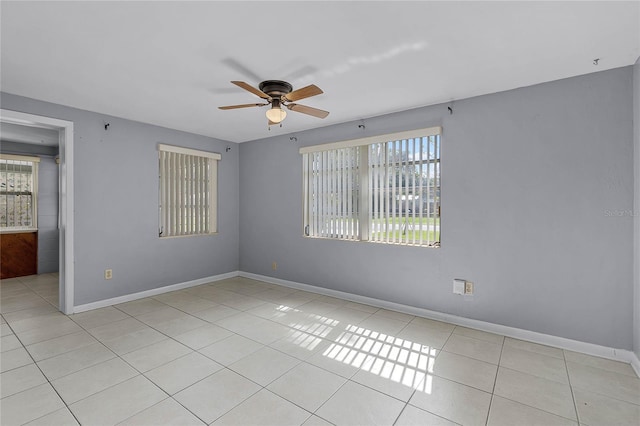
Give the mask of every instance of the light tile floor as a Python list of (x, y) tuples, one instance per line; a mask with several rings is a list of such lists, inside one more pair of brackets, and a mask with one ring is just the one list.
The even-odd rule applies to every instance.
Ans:
[(269, 425), (454, 425), (640, 425), (640, 382), (630, 365), (334, 298), (242, 278), (235, 278), (69, 316), (57, 312), (57, 274), (48, 274), (0, 281), (1, 345), (1, 424), (5, 426), (26, 424), (55, 425), (200, 425), (204, 424)]

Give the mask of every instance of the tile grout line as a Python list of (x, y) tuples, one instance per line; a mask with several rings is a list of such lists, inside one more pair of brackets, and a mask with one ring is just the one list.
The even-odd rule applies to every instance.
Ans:
[[(254, 393), (250, 395), (228, 410), (223, 414), (214, 420), (214, 422), (221, 417), (225, 415), (232, 410), (253, 396), (258, 392), (263, 389), (265, 389), (270, 392), (267, 388), (234, 370), (233, 370), (226, 365), (220, 363), (214, 359), (210, 358), (205, 355), (198, 352), (200, 351), (184, 345), (193, 351), (189, 353), (196, 352), (201, 355), (213, 361), (222, 366), (222, 368), (191, 384), (185, 388), (175, 393), (176, 394), (204, 380), (225, 369), (246, 379), (259, 386), (260, 386), (260, 389)], [(206, 424), (207, 422), (205, 421), (190, 410), (173, 397), (173, 395), (170, 395), (156, 384), (152, 380), (148, 379), (144, 372), (139, 373), (149, 380), (156, 386), (168, 394), (168, 396), (179, 404), (195, 416)], [(224, 328), (224, 327), (208, 321), (204, 320), (206, 323), (216, 325), (230, 332), (234, 335), (243, 337), (262, 345), (263, 349), (264, 347), (270, 348), (271, 347), (267, 345), (249, 338), (238, 333), (232, 330)], [(198, 318), (192, 314), (174, 306), (168, 304), (161, 300), (155, 299), (151, 297), (150, 299), (152, 299), (167, 306), (180, 311), (187, 315), (188, 315)], [(152, 326), (143, 322), (138, 319), (140, 322), (166, 336), (170, 339), (182, 344), (172, 337), (166, 334), (161, 331), (156, 329)], [(285, 374), (292, 369), (299, 365), (302, 361), (294, 357), (294, 358), (300, 362), (282, 374), (280, 377)], [(235, 361), (236, 362), (249, 356), (255, 352), (255, 351)], [(176, 360), (173, 360), (154, 368), (158, 368), (168, 364)], [(196, 297), (200, 299), (207, 300), (211, 300), (198, 296), (192, 295), (192, 297)], [(230, 306), (222, 304), (218, 304), (220, 305), (230, 307), (236, 309)], [(176, 358), (179, 359), (190, 354), (186, 354), (181, 357)], [(281, 396), (277, 395), (281, 398), (287, 400)], [(247, 312), (241, 310), (238, 312)], [(253, 315), (257, 318), (262, 318), (257, 316)], [(271, 348), (273, 350), (277, 350), (276, 348)], [(124, 358), (123, 361), (128, 362)], [(139, 371), (133, 366), (131, 367)], [(272, 381), (272, 382), (278, 379), (279, 377)], [(314, 414), (311, 413), (309, 417)], [(200, 326), (195, 329), (201, 328)], [(218, 341), (224, 340), (223, 338)], [(250, 297), (249, 295), (244, 297)], [(232, 337), (231, 335), (226, 337)], [(293, 403), (293, 402), (286, 400), (289, 402)], [(201, 326), (205, 327), (206, 325)], [(217, 342), (213, 342), (213, 344)], [(303, 409), (303, 407), (299, 407)]]
[[(97, 365), (110, 361), (112, 359), (118, 358), (137, 372), (138, 372), (138, 376), (142, 375), (143, 376), (157, 387), (169, 397), (172, 397), (166, 391), (158, 386), (141, 372), (108, 347), (99, 339), (89, 332), (89, 330), (82, 325), (77, 322), (69, 315), (64, 315), (67, 317), (77, 325), (84, 331), (88, 333), (93, 339), (94, 337), (96, 343), (99, 343), (106, 349), (115, 356), (109, 360), (104, 361), (100, 363), (89, 366), (60, 377), (57, 380), (87, 369), (94, 367)], [(73, 411), (62, 396), (59, 393), (48, 377), (42, 370), (29, 351), (19, 338), (15, 332), (14, 333), (22, 345), (25, 350), (33, 361), (33, 362), (47, 381), (47, 382), (58, 396), (63, 403), (67, 409), (78, 423), (81, 424)], [(136, 377), (135, 376), (114, 384), (84, 397), (79, 400), (74, 402), (74, 404), (81, 401), (86, 399), (103, 391), (111, 388), (121, 384)], [(45, 358), (42, 361), (49, 359), (72, 352), (78, 349), (82, 349), (84, 347), (80, 347), (51, 357)], [(100, 326), (114, 323), (119, 320), (115, 320), (95, 327), (100, 327)], [(43, 342), (66, 336), (74, 333), (69, 333), (69, 334), (56, 337), (56, 338), (50, 339), (43, 341)], [(52, 412), (44, 415), (38, 418), (41, 418), (52, 413)], [(123, 312), (127, 315), (132, 318), (134, 318), (125, 312)], [(129, 417), (131, 417), (140, 413), (138, 412)], [(12, 331), (13, 333), (13, 329), (9, 326)], [(38, 419), (34, 419), (30, 421), (37, 420)], [(40, 341), (35, 343), (41, 343)], [(146, 408), (142, 410), (143, 412)]]
[[(181, 391), (186, 389), (190, 387), (223, 370), (228, 370), (233, 373), (238, 375), (260, 387), (260, 389), (238, 403), (217, 418), (212, 422), (214, 422), (228, 413), (262, 390), (265, 390), (290, 403), (309, 413), (309, 417), (305, 421), (315, 414), (305, 408), (299, 405), (294, 402), (289, 400), (283, 396), (275, 393), (267, 388), (270, 384), (274, 382), (301, 364), (306, 363), (305, 361), (295, 357), (291, 357), (299, 361), (298, 363), (264, 386), (247, 377), (240, 373), (230, 368), (230, 365), (225, 365), (221, 364), (214, 359), (207, 357), (217, 363), (223, 366), (223, 368), (200, 380), (190, 385), (186, 388), (181, 390)], [(279, 352), (283, 354), (289, 355), (285, 353), (269, 346), (256, 341), (255, 342), (263, 345), (263, 347), (259, 349), (268, 348)], [(255, 351), (251, 353), (234, 361), (234, 363), (239, 361), (253, 354), (258, 351)], [(252, 340), (235, 332), (229, 330), (235, 335), (246, 338)], [(202, 355), (206, 357), (203, 353)], [(176, 400), (176, 402), (180, 402)], [(187, 410), (189, 409), (185, 407)]]
[[(80, 328), (89, 334), (98, 342), (99, 342), (110, 352), (115, 354), (115, 357), (122, 359), (126, 364), (131, 366), (137, 372), (163, 391), (168, 397), (157, 403), (152, 406), (152, 407), (167, 399), (171, 398), (184, 408), (195, 416), (200, 420), (202, 420), (188, 409), (177, 401), (174, 397), (167, 392), (151, 380), (142, 372), (134, 367), (122, 358), (122, 356), (116, 353), (104, 344), (102, 340), (98, 339), (89, 332), (89, 329), (87, 329), (72, 319)], [(299, 362), (291, 368), (284, 372), (268, 384), (265, 386), (258, 384), (261, 388), (256, 393), (263, 389), (265, 389), (271, 393), (278, 396), (278, 397), (295, 405), (308, 412), (305, 408), (301, 407), (288, 399), (277, 394), (266, 388), (266, 387), (286, 374), (290, 371), (303, 363), (319, 368), (333, 374), (337, 374), (332, 371), (314, 364), (309, 363), (307, 359), (302, 359), (297, 357), (293, 357)], [(308, 332), (305, 330), (299, 330), (292, 327), (285, 323), (281, 323), (276, 321), (271, 318), (266, 318), (256, 315), (249, 311), (254, 308), (250, 308), (245, 310), (238, 310), (240, 314), (240, 312), (245, 313), (254, 317), (257, 318), (268, 321), (271, 323), (280, 325), (288, 328), (294, 332), (298, 332), (307, 334), (312, 337), (317, 338), (323, 341), (331, 341), (331, 339), (327, 340), (324, 336)], [(346, 379), (344, 383), (321, 404), (311, 415), (318, 415), (314, 414), (323, 406), (332, 398), (333, 398), (338, 391), (343, 388), (346, 383), (351, 382), (355, 384), (360, 385), (367, 388), (384, 395), (398, 400), (397, 398), (379, 390), (363, 384), (357, 382), (352, 379), (359, 371), (366, 371), (359, 367), (356, 372)], [(207, 326), (207, 324), (212, 324), (222, 328), (230, 331), (234, 335), (242, 337), (251, 340), (260, 344), (262, 348), (269, 348), (277, 351), (286, 355), (289, 355), (284, 350), (272, 347), (270, 345), (282, 339), (283, 338), (275, 339), (277, 341), (266, 344), (257, 341), (234, 331), (221, 326), (214, 322), (203, 320), (207, 323), (192, 330), (187, 331), (187, 332), (195, 330)], [(502, 343), (495, 376), (493, 386), (491, 393), (491, 399), (487, 413), (487, 417), (485, 423), (487, 425), (489, 418), (489, 414), (494, 401), (496, 385), (497, 385), (497, 376), (500, 368), (501, 357), (503, 356), (503, 352), (506, 345), (504, 336), (502, 336)], [(72, 414), (75, 419), (75, 416), (66, 403), (60, 396), (55, 388), (51, 384), (47, 376), (43, 374), (43, 373), (39, 366), (29, 351), (15, 333), (12, 327), (6, 322), (8, 327), (16, 337), (22, 346), (22, 347), (29, 355), (33, 362), (43, 375), (47, 381), (58, 395), (67, 408)], [(190, 354), (195, 352), (201, 355), (206, 356), (206, 355), (200, 353), (198, 349), (194, 349), (178, 341), (173, 337), (162, 332), (158, 330), (152, 326), (141, 321), (132, 315), (125, 312), (118, 308), (119, 307), (114, 306), (118, 311), (123, 312), (129, 317), (137, 320), (144, 324), (151, 329), (156, 331), (171, 340), (185, 346), (191, 350)], [(569, 386), (572, 394), (572, 398), (574, 403), (574, 409), (576, 413), (576, 419), (579, 421), (577, 406), (573, 386), (572, 386), (568, 370), (567, 359), (564, 350), (562, 353), (565, 370), (567, 377), (569, 381)], [(153, 300), (166, 306), (177, 310), (181, 312), (186, 315), (196, 318), (202, 319), (191, 313), (187, 312), (182, 309), (169, 304), (161, 300), (154, 299), (152, 296), (146, 299)], [(175, 393), (176, 394), (203, 380), (213, 375), (222, 370), (227, 369), (243, 377), (246, 377), (241, 374), (236, 372), (227, 366), (221, 364), (223, 368), (195, 382), (183, 389)], [(411, 394), (405, 403), (394, 423), (398, 421), (399, 418), (406, 409), (409, 404), (409, 402), (413, 396), (417, 391), (415, 387)], [(240, 296), (251, 298), (258, 300), (263, 300), (253, 296), (231, 290), (224, 290), (229, 291)], [(357, 325), (370, 318), (376, 313), (372, 313), (365, 311), (361, 311), (370, 315), (358, 321), (352, 324)], [(234, 409), (248, 399), (255, 395), (254, 393), (236, 405), (225, 413), (218, 417), (219, 418), (225, 415), (230, 411)], [(455, 333), (455, 329), (459, 326), (454, 326), (454, 328), (449, 334), (449, 335), (442, 346), (443, 348), (452, 337)], [(194, 295), (187, 293), (184, 289), (179, 291), (183, 293), (188, 294), (192, 297), (197, 298), (203, 300), (213, 301), (212, 299), (208, 299), (204, 297)], [(414, 316), (411, 321), (405, 324), (396, 334), (399, 334), (402, 330), (406, 329), (407, 326), (412, 323), (413, 319), (418, 318)], [(452, 352), (460, 356), (478, 361), (483, 361), (476, 358)], [(232, 306), (228, 305), (224, 305), (224, 303), (218, 303), (218, 305), (228, 307), (232, 309), (237, 309)], [(437, 355), (434, 359), (440, 355), (440, 352), (450, 352), (443, 349), (440, 349)], [(336, 310), (346, 308), (346, 306), (339, 306), (334, 309)], [(176, 360), (173, 360), (154, 368), (158, 368)], [(323, 316), (331, 317), (331, 312), (324, 314)], [(204, 284), (213, 288), (216, 286), (212, 284)], [(304, 312), (297, 309), (297, 307), (291, 308), (300, 312)], [(181, 356), (175, 359), (180, 359), (184, 357), (189, 354)], [(36, 293), (39, 297), (50, 303), (40, 295)], [(272, 301), (264, 301), (264, 303), (275, 303)], [(35, 291), (29, 287), (25, 285), (31, 291), (35, 293)], [(62, 354), (71, 352), (72, 351), (69, 351), (55, 356), (64, 355)], [(70, 333), (59, 337), (63, 337), (74, 333)], [(215, 362), (217, 362), (215, 359), (207, 357)], [(102, 325), (106, 325), (113, 322), (108, 322)], [(246, 378), (252, 382), (255, 383), (252, 379)], [(140, 411), (141, 412), (151, 407), (148, 407)], [(130, 418), (138, 414), (139, 412), (129, 417)], [(217, 341), (212, 343), (213, 344), (224, 339), (221, 339)], [(303, 305), (298, 305), (298, 307), (304, 305), (305, 303), (301, 304)], [(339, 331), (337, 327), (334, 331)], [(538, 353), (535, 351), (531, 351), (529, 352)], [(105, 389), (118, 385), (118, 384), (109, 387)], [(55, 338), (46, 340), (46, 341), (55, 339)], [(479, 340), (483, 340), (474, 338), (472, 339)], [(19, 310), (11, 312), (17, 312), (21, 310)], [(44, 416), (51, 414), (50, 412)], [(54, 357), (44, 358), (49, 359)], [(343, 378), (344, 376), (337, 375)], [(474, 388), (473, 385), (469, 387)], [(30, 309), (29, 307), (24, 309)], [(341, 319), (339, 322), (343, 322)], [(450, 378), (445, 380), (451, 380)], [(458, 382), (452, 380), (452, 382)], [(522, 404), (528, 406), (528, 404)], [(308, 417), (307, 420), (310, 418), (312, 417)], [(251, 355), (250, 354), (244, 357)], [(151, 345), (147, 345), (146, 347)], [(137, 350), (142, 348), (138, 348)], [(327, 335), (330, 336), (331, 334)], [(4, 313), (3, 316), (4, 319)]]
[[(435, 369), (435, 364), (439, 355), (440, 355), (443, 350), (444, 347), (449, 340), (453, 334), (457, 326), (454, 326), (454, 327), (440, 349), (437, 349), (438, 352), (434, 358), (434, 362), (433, 364)], [(418, 390), (417, 388), (414, 388), (403, 409), (396, 420), (396, 422), (399, 420), (400, 416), (404, 411), (409, 404), (410, 401), (414, 396)], [(428, 369), (428, 363), (427, 365), (427, 371), (424, 378), (423, 379), (420, 384), (426, 381), (427, 377), (430, 373), (432, 377), (437, 377), (433, 371), (429, 373)], [(426, 410), (424, 410), (434, 415), (437, 415), (434, 413), (429, 412), (431, 411)], [(453, 423), (453, 420), (447, 419), (446, 420), (452, 421)], [(443, 416), (439, 416), (437, 417), (441, 417)], [(411, 322), (407, 325), (408, 326)]]
[[(123, 422), (160, 403), (170, 398), (176, 400), (169, 393), (159, 386), (153, 381), (146, 376), (143, 372), (139, 370), (134, 366), (132, 365), (120, 355), (116, 353), (107, 346), (103, 341), (99, 339), (95, 336), (86, 328), (80, 324), (78, 324), (73, 318), (69, 318), (73, 321), (85, 331), (110, 352), (116, 356), (112, 359), (118, 358), (119, 359), (138, 373), (137, 375), (129, 378), (120, 382), (116, 383), (101, 390), (86, 396), (78, 401), (74, 402), (74, 404), (78, 402), (82, 401), (88, 398), (106, 390), (112, 388), (139, 376), (143, 377), (151, 383), (161, 391), (167, 395), (168, 397), (151, 406), (138, 411), (120, 422), (119, 423)], [(120, 321), (132, 318), (137, 320), (138, 319), (123, 311), (119, 310), (119, 311), (130, 317), (129, 318), (125, 318), (118, 320), (105, 323), (92, 328), (100, 327), (104, 325), (112, 324)], [(101, 364), (101, 363), (81, 369), (62, 377), (66, 377), (68, 376), (95, 366)], [(77, 420), (73, 412), (62, 398), (61, 398), (69, 410)], [(197, 418), (207, 424), (194, 413), (189, 410), (187, 410), (191, 413)], [(141, 349), (145, 348), (154, 344), (154, 343), (144, 346), (141, 348), (136, 349), (136, 350)], [(170, 361), (155, 368), (157, 368), (167, 364), (173, 361)], [(175, 359), (179, 359), (189, 354), (186, 354), (182, 356)], [(152, 327), (140, 321), (142, 323), (151, 328)], [(132, 334), (133, 333), (127, 333), (124, 335)], [(128, 353), (134, 352), (135, 350), (129, 352)], [(171, 338), (170, 335), (166, 337)], [(110, 361), (108, 360), (103, 362)], [(193, 351), (193, 349), (191, 353), (195, 351)], [(73, 351), (69, 351), (68, 353)]]
[[(561, 382), (556, 380), (532, 374), (531, 373), (507, 367), (499, 366), (499, 370), (501, 368), (507, 370), (534, 377), (540, 379), (563, 385), (568, 385), (571, 391), (574, 404), (574, 408), (576, 411), (576, 420), (546, 410), (529, 404), (524, 402), (515, 400), (508, 397), (492, 394), (492, 404), (494, 395), (500, 397), (512, 402), (555, 416), (578, 424), (577, 408), (573, 392), (573, 386), (571, 385), (570, 378), (568, 383)], [(518, 349), (520, 350), (540, 355), (551, 357), (551, 356), (538, 353), (539, 352), (532, 351), (525, 349)], [(568, 369), (565, 362), (565, 370), (568, 377)], [(552, 358), (561, 359), (558, 357), (552, 357)], [(495, 391), (495, 384), (494, 386), (494, 393)], [(563, 356), (564, 358), (564, 351)]]
[[(345, 380), (333, 393), (326, 398), (324, 402), (313, 411), (312, 414), (332, 424), (332, 423), (317, 414), (320, 409), (344, 387), (347, 383), (352, 382), (352, 378), (357, 372), (357, 371), (348, 378), (329, 370), (321, 366), (316, 365), (311, 363), (304, 359), (302, 362), (316, 368), (320, 369), (329, 373), (337, 376)], [(306, 333), (308, 334), (320, 338), (324, 341), (327, 340), (323, 337), (320, 337), (316, 335), (311, 333)], [(374, 314), (370, 314), (368, 318)], [(352, 383), (360, 384), (356, 382)], [(360, 371), (360, 368), (357, 369)], [(292, 401), (288, 401), (292, 403)]]
[(568, 368), (566, 357), (565, 350), (562, 350), (563, 360), (567, 377), (568, 382), (570, 391), (571, 393), (573, 404), (576, 417), (576, 422), (577, 422), (579, 426), (581, 423), (580, 418), (577, 407), (577, 403), (572, 383), (571, 384), (571, 379)]
[[(288, 399), (286, 397), (276, 393), (265, 386), (260, 390), (264, 390), (292, 404), (308, 413), (309, 413), (309, 415), (305, 420), (305, 422), (309, 420), (313, 415), (317, 416), (315, 413), (300, 405), (295, 402)], [(283, 376), (281, 376), (274, 380), (275, 381), (270, 382), (270, 384), (274, 382)], [(243, 401), (241, 402), (244, 402), (251, 397), (249, 397)]]
[[(55, 393), (68, 411), (79, 425), (81, 424), (80, 422), (69, 406), (59, 393), (57, 389), (53, 385), (49, 379), (44, 373), (31, 354), (15, 332), (9, 323), (7, 323), (8, 326), (20, 343), (25, 351), (31, 359), (36, 368), (37, 368), (44, 378), (49, 386)], [(58, 409), (55, 410), (34, 419), (29, 420), (28, 423), (39, 419), (58, 411)], [(41, 385), (37, 385), (30, 388), (23, 390), (17, 394), (27, 391)], [(15, 370), (13, 369), (8, 371)]]
[(505, 338), (506, 337), (502, 336), (502, 342), (496, 371), (496, 375), (494, 379), (494, 384), (491, 392), (491, 396), (488, 410), (487, 411), (487, 416), (485, 421), (485, 425), (488, 425), (489, 418), (495, 394), (495, 389), (497, 382), (497, 378), (499, 373), (501, 360), (505, 344)]
[[(337, 388), (333, 393), (326, 398), (324, 402), (313, 411), (313, 414), (323, 419), (324, 421), (324, 418), (317, 414), (320, 409), (339, 392), (345, 385), (351, 381), (350, 378), (344, 378), (344, 376), (340, 376), (340, 377), (345, 379), (344, 383)], [(320, 368), (322, 367), (317, 367)], [(327, 371), (329, 370), (324, 370)], [(333, 422), (328, 422), (331, 423)]]
[(210, 425), (214, 423), (222, 417), (227, 414), (240, 405), (252, 397), (265, 388), (265, 387), (254, 381), (238, 373), (224, 365), (224, 369), (231, 371), (231, 372), (240, 376), (248, 380), (257, 385), (259, 389), (249, 395), (245, 398), (240, 401), (225, 412), (217, 417), (210, 423), (204, 422)]
[[(138, 371), (139, 375), (143, 375), (146, 379), (146, 377), (143, 372), (142, 372), (133, 366), (131, 365), (118, 354), (114, 353), (110, 348), (106, 347), (106, 345), (99, 339), (90, 332), (89, 329), (86, 328), (71, 318), (70, 319), (76, 324), (86, 332), (91, 335), (95, 340), (101, 344), (108, 350), (112, 353), (113, 353), (115, 357), (119, 358), (123, 361), (128, 365), (129, 365), (136, 371)], [(179, 310), (184, 313), (188, 315), (192, 315), (190, 313), (180, 310), (182, 309), (177, 308), (174, 306), (169, 305), (160, 300), (154, 299), (155, 300), (165, 305), (175, 309)], [(154, 328), (150, 325), (145, 323), (145, 325), (157, 331), (166, 336), (168, 336), (166, 337), (175, 341), (175, 339), (171, 336), (165, 334), (158, 330)], [(119, 309), (118, 309), (121, 313), (122, 312), (131, 318), (135, 318), (136, 320), (140, 321), (140, 320), (125, 312)], [(118, 321), (113, 321), (111, 322), (106, 322), (105, 324), (97, 325), (96, 327), (109, 324)], [(167, 394), (167, 396), (175, 400), (174, 398), (161, 388), (160, 389)], [(60, 398), (63, 402), (68, 409), (68, 406), (64, 400), (65, 399)], [(228, 330), (231, 332), (235, 334), (235, 335), (239, 335), (239, 334), (232, 330)], [(294, 368), (302, 362), (304, 361), (297, 360), (300, 361), (300, 362), (291, 368)], [(265, 345), (260, 342), (257, 342), (263, 345), (263, 347), (270, 347), (267, 345)], [(257, 385), (261, 386), (261, 389), (266, 389), (266, 386)], [(371, 313), (365, 312), (369, 314), (367, 317), (367, 318), (371, 316), (373, 314)], [(107, 389), (111, 387), (118, 385), (116, 384), (114, 385), (107, 388)], [(289, 370), (288, 371), (283, 373), (283, 375), (287, 373)], [(225, 366), (223, 367), (228, 369), (229, 368)], [(31, 356), (30, 352), (29, 354), (32, 359), (33, 359)], [(47, 377), (43, 374), (43, 375), (45, 378)], [(204, 378), (200, 380), (204, 380), (206, 378)], [(102, 389), (100, 392), (102, 391), (106, 389)], [(273, 322), (275, 323), (276, 322), (274, 321), (270, 321)], [(230, 369), (229, 369), (230, 371), (234, 371)], [(212, 376), (214, 374), (216, 373), (212, 373)], [(206, 377), (210, 377), (211, 375), (210, 375)], [(153, 384), (156, 386), (157, 386), (155, 383)], [(195, 417), (199, 418), (201, 420), (198, 416)], [(96, 395), (94, 394), (96, 393), (92, 394), (92, 395)], [(87, 396), (87, 397), (91, 396), (91, 395)], [(314, 414), (310, 414), (310, 416)], [(277, 325), (278, 324), (280, 323), (276, 323)], [(21, 340), (20, 343), (22, 344)], [(249, 380), (251, 379), (246, 378)], [(277, 377), (276, 379), (273, 380), (277, 380)], [(286, 398), (282, 398), (285, 399), (286, 401)], [(235, 408), (234, 406), (232, 409)], [(191, 354), (193, 352), (192, 350)], [(281, 374), (280, 378), (282, 376)], [(99, 393), (99, 392), (95, 392), (97, 393)], [(70, 412), (72, 411), (70, 410), (69, 410)], [(189, 412), (191, 412), (190, 409)], [(306, 410), (305, 410), (305, 411), (309, 412)], [(135, 415), (139, 413), (134, 414)], [(203, 299), (205, 298), (200, 298)], [(35, 364), (35, 359), (34, 362)], [(89, 368), (91, 367), (86, 367)], [(69, 373), (72, 374), (74, 373)], [(47, 380), (48, 382), (48, 377)], [(347, 381), (349, 380), (348, 378)], [(57, 389), (56, 392), (57, 394)], [(75, 419), (75, 414), (74, 417)], [(226, 304), (225, 306), (227, 306)], [(117, 309), (117, 307), (115, 308)], [(336, 309), (338, 309), (337, 307)], [(243, 310), (242, 312), (244, 312)], [(282, 325), (281, 323), (280, 325)], [(52, 340), (51, 338), (50, 340)], [(71, 352), (70, 350), (69, 352)], [(164, 363), (163, 365), (165, 365)], [(238, 372), (237, 374), (239, 374)], [(193, 385), (192, 383), (191, 385)], [(244, 402), (243, 400), (242, 402)], [(290, 400), (289, 402), (291, 402)], [(182, 405), (181, 403), (180, 405)], [(195, 413), (193, 414), (195, 415)], [(131, 415), (130, 417), (132, 417)], [(24, 348), (24, 345), (23, 346)], [(26, 351), (26, 348), (25, 349)], [(52, 387), (53, 389), (53, 386)], [(55, 391), (55, 388), (54, 389)]]
[[(175, 307), (175, 306), (168, 305), (168, 304), (160, 300), (154, 299), (155, 300), (168, 306), (179, 310), (185, 313), (186, 314), (191, 315), (187, 312), (185, 312), (180, 309)], [(370, 314), (365, 318), (363, 318), (360, 322), (364, 321), (367, 318), (371, 317), (373, 314), (374, 313), (370, 313), (365, 311), (365, 313), (366, 313)], [(169, 338), (173, 339), (174, 341), (173, 337), (169, 336), (161, 332), (159, 333), (162, 333), (164, 335), (165, 335)], [(233, 331), (233, 330), (229, 330), (233, 333), (237, 335), (239, 335), (239, 334)], [(353, 381), (350, 379), (354, 376), (352, 374), (351, 378), (348, 378), (347, 381)], [(144, 324), (150, 327), (150, 328), (154, 328), (148, 324)], [(377, 392), (381, 392), (375, 389), (371, 389)], [(404, 329), (409, 323), (408, 323), (402, 328)], [(336, 374), (328, 370), (325, 371), (328, 371), (333, 374)], [(451, 333), (450, 332), (449, 338), (451, 337)], [(277, 323), (275, 324), (278, 324), (282, 325), (283, 324)], [(116, 356), (120, 357), (120, 356), (116, 354)], [(144, 373), (140, 372), (140, 373), (144, 375)], [(346, 385), (346, 381), (343, 385), (343, 387), (345, 383)], [(336, 309), (340, 309), (338, 308), (340, 307), (336, 308)], [(273, 322), (275, 323), (275, 321), (271, 321)], [(283, 373), (283, 374), (287, 374), (285, 373), (287, 372)], [(128, 314), (127, 314), (127, 315), (132, 316)], [(261, 345), (261, 342), (257, 342), (260, 343)], [(268, 345), (264, 345), (267, 346), (268, 348)], [(245, 312), (247, 311), (242, 311)], [(327, 339), (322, 339), (325, 340)], [(101, 340), (100, 342), (102, 343)], [(323, 367), (318, 367), (321, 368)], [(262, 387), (265, 388), (267, 387)], [(226, 304), (225, 306), (227, 306)], [(126, 314), (126, 312), (124, 313)], [(250, 312), (249, 314), (251, 314)], [(269, 320), (268, 318), (267, 320)], [(313, 335), (312, 333), (311, 335)], [(95, 337), (94, 335), (93, 337)], [(304, 362), (306, 362), (305, 360)], [(298, 363), (297, 365), (299, 365)], [(226, 366), (225, 368), (227, 368)], [(294, 367), (295, 369), (295, 366)], [(134, 368), (135, 370), (135, 367)], [(355, 376), (355, 373), (354, 374)], [(406, 407), (406, 404), (405, 405)]]
[[(405, 411), (410, 401), (418, 390), (414, 387), (412, 392), (405, 403), (405, 404), (395, 420), (393, 424), (395, 425), (404, 411)], [(438, 349), (438, 353), (434, 358), (434, 367), (435, 365), (435, 361), (442, 351), (444, 347), (451, 337), (454, 331), (457, 326), (454, 326), (449, 335), (443, 344), (441, 349)], [(428, 366), (427, 362), (427, 370), (425, 376), (422, 380), (418, 386), (425, 381), (429, 375)], [(418, 317), (414, 317), (411, 321), (404, 326), (397, 334), (400, 334), (407, 326), (413, 322), (414, 319)], [(426, 410), (424, 410), (434, 415), (437, 415)], [(434, 372), (430, 373), (435, 376)]]

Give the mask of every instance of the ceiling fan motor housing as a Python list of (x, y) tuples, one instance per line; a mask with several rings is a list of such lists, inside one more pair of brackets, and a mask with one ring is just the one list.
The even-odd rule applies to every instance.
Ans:
[[(267, 112), (267, 116), (271, 122), (281, 122), (284, 118), (287, 112), (281, 107), (286, 107), (286, 109), (297, 112), (320, 118), (326, 118), (330, 112), (295, 103), (296, 101), (318, 95), (324, 93), (321, 89), (313, 84), (298, 89), (294, 91), (292, 85), (286, 81), (278, 80), (265, 80), (259, 84), (259, 89), (241, 81), (231, 81), (231, 83), (257, 96), (268, 103), (258, 103), (223, 106), (218, 108), (224, 110), (253, 107), (261, 107), (269, 104), (271, 107)], [(275, 114), (279, 114), (278, 118)], [(273, 114), (273, 118), (269, 116)]]
[(259, 89), (273, 98), (278, 97), (285, 95), (289, 93), (293, 90), (292, 85), (287, 82), (278, 80), (267, 80), (259, 83)]

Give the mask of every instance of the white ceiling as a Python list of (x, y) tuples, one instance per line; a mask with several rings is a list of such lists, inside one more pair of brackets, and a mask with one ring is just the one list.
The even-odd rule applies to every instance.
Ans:
[[(394, 112), (633, 64), (640, 54), (640, 2), (394, 2), (32, 2), (1, 1), (1, 91), (232, 141), (241, 142)], [(255, 86), (264, 79), (285, 79), (298, 88), (314, 82), (326, 93), (298, 102), (332, 112), (325, 120), (290, 112), (282, 128), (274, 127), (268, 132), (264, 107), (223, 111), (216, 106), (260, 102), (259, 98), (229, 83), (239, 79)]]

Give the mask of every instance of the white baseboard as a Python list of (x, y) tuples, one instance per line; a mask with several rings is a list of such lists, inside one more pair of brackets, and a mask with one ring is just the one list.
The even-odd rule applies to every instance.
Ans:
[(228, 273), (207, 277), (185, 282), (152, 289), (140, 292), (94, 302), (73, 307), (73, 313), (77, 313), (109, 306), (165, 293), (191, 287), (209, 283), (239, 276), (239, 271), (233, 271)]
[(467, 318), (383, 300), (281, 279), (242, 271), (233, 271), (228, 273), (203, 278), (103, 300), (75, 306), (73, 312), (78, 313), (183, 289), (239, 276), (256, 280), (343, 299), (400, 312), (454, 324), (518, 339), (623, 362), (630, 364), (640, 378), (640, 360), (633, 351), (607, 347), (546, 334)]
[(239, 276), (292, 288), (335, 297), (369, 305), (449, 323), (531, 342), (573, 351), (631, 364), (636, 373), (640, 378), (640, 361), (634, 352), (628, 350), (612, 348), (541, 333), (487, 322), (467, 318), (425, 309), (339, 291), (252, 273), (240, 271)]
[(630, 363), (635, 372), (638, 377), (640, 377), (640, 359), (633, 351), (632, 353), (632, 359)]

